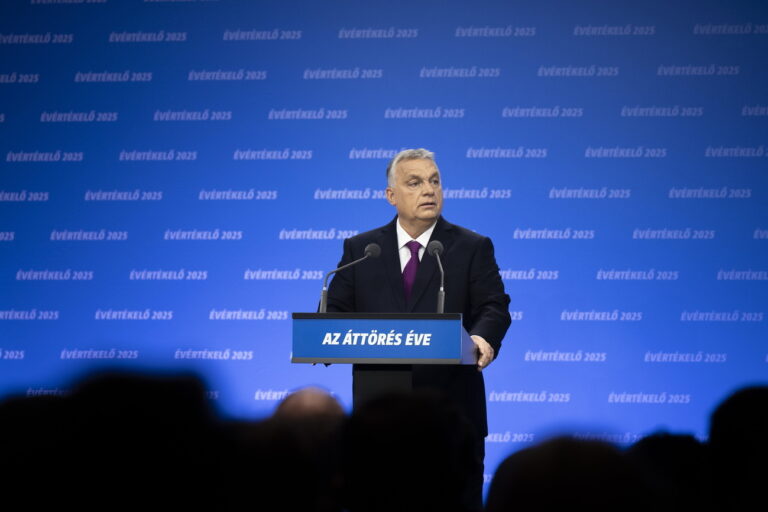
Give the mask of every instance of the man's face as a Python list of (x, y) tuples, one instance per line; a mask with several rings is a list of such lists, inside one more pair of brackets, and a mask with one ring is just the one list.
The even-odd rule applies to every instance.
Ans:
[(436, 220), (442, 211), (443, 195), (439, 172), (432, 162), (426, 159), (414, 159), (399, 162), (394, 171), (394, 186), (386, 188), (387, 200), (397, 209), (398, 215), (405, 224), (412, 224), (421, 221), (430, 224)]

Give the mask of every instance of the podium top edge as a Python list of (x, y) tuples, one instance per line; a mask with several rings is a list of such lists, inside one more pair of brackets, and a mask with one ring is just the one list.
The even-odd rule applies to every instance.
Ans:
[(292, 319), (297, 320), (302, 320), (343, 319), (398, 320), (461, 320), (462, 316), (460, 313), (446, 313), (442, 314), (434, 313), (341, 313), (336, 312), (332, 313), (292, 313)]

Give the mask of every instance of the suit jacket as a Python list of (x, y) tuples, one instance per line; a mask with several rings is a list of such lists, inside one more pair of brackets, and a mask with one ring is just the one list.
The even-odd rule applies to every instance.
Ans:
[[(382, 250), (380, 258), (366, 261), (336, 274), (329, 287), (327, 310), (335, 312), (436, 312), (440, 275), (436, 259), (425, 252), (419, 266), (410, 299), (406, 302), (398, 252), (395, 218), (389, 224), (345, 240), (340, 266), (363, 256), (365, 246), (370, 243), (378, 243)], [(445, 313), (463, 313), (463, 325), (470, 335), (481, 335), (499, 354), (502, 340), (511, 322), (508, 307), (510, 300), (504, 289), (490, 239), (448, 222), (441, 215), (429, 240), (440, 240), (445, 248), (442, 257), (445, 274)], [(482, 373), (470, 365), (413, 365), (413, 388), (437, 388), (459, 406), (481, 436), (487, 435), (485, 391)]]

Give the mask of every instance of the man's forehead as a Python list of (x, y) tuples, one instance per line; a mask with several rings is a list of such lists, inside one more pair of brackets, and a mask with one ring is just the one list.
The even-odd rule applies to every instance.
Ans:
[(431, 160), (423, 159), (413, 159), (411, 160), (402, 161), (398, 163), (397, 168), (403, 176), (409, 176), (413, 175), (422, 176), (432, 176), (434, 173), (439, 175), (439, 171), (436, 166)]

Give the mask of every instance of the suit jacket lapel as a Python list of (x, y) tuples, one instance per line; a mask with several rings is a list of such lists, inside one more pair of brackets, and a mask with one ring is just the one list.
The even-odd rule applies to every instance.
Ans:
[(392, 222), (383, 228), (378, 242), (381, 247), (384, 267), (397, 307), (396, 311), (405, 311), (406, 305), (404, 288), (400, 266), (399, 251), (397, 240), (397, 234), (395, 226), (396, 218)]
[[(410, 299), (406, 305), (406, 311), (411, 313), (422, 296), (429, 287), (429, 285), (434, 278), (439, 279), (439, 271), (436, 258), (430, 255), (425, 251), (418, 268)], [(444, 265), (445, 254), (449, 249), (451, 239), (450, 232), (452, 225), (446, 221), (440, 216), (429, 241), (438, 240), (444, 244), (444, 252), (441, 256)]]

